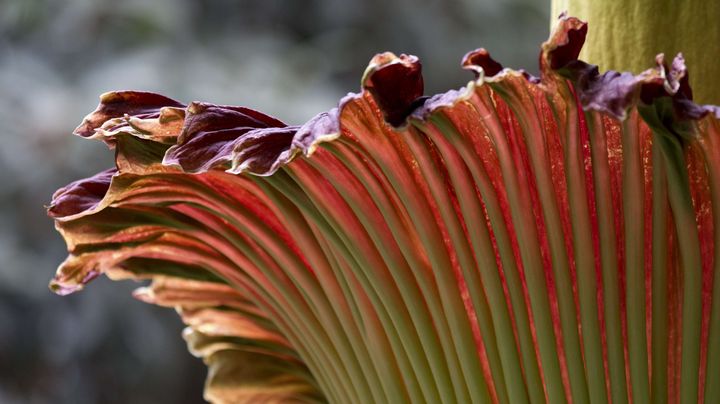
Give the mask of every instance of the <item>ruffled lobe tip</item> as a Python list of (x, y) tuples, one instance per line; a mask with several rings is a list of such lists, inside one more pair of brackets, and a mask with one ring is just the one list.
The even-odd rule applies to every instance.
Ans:
[(416, 107), (422, 104), (424, 87), (421, 63), (416, 56), (402, 54), (398, 57), (394, 53), (386, 52), (375, 56), (371, 61), (363, 76), (362, 87), (369, 92), (382, 112), (385, 121), (394, 126), (400, 126)]
[(585, 42), (588, 28), (587, 23), (574, 17), (568, 17), (563, 12), (558, 21), (558, 26), (553, 32), (550, 40), (543, 45), (541, 55), (541, 68), (544, 69), (546, 64), (551, 70), (559, 70), (577, 60)]
[(475, 75), (477, 79), (495, 76), (503, 70), (503, 66), (492, 58), (487, 50), (483, 48), (480, 48), (469, 52), (463, 57), (461, 64), (464, 69), (472, 71)]
[(155, 93), (136, 91), (115, 91), (105, 93), (100, 96), (100, 103), (96, 110), (86, 116), (83, 121), (73, 132), (75, 134), (79, 136), (89, 138), (95, 136), (95, 131), (108, 121), (112, 119), (127, 116), (134, 116), (142, 119), (159, 116), (160, 110), (165, 107), (185, 108), (183, 104), (170, 98)]
[(116, 169), (112, 168), (99, 173), (92, 177), (76, 181), (56, 191), (47, 210), (49, 216), (56, 219), (72, 216), (97, 207), (108, 191), (112, 177), (117, 173)]
[(242, 138), (258, 129), (277, 128), (286, 127), (284, 123), (274, 118), (248, 108), (210, 104), (209, 103), (193, 102), (187, 107), (184, 125), (176, 144), (169, 148), (165, 154), (162, 163), (167, 166), (174, 166), (179, 167), (186, 172), (194, 173), (207, 171), (216, 167), (227, 167), (232, 160), (232, 154), (237, 142)]

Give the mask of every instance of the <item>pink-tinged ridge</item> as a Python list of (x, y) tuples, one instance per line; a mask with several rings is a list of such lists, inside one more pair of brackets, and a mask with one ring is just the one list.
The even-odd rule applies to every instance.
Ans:
[(69, 255), (50, 286), (60, 295), (75, 292), (102, 273), (115, 279), (152, 279), (135, 296), (150, 303), (176, 307), (188, 327), (185, 335), (191, 350), (210, 366), (205, 398), (214, 402), (424, 402), (533, 403), (714, 402), (720, 399), (720, 345), (720, 281), (716, 243), (720, 241), (720, 186), (715, 174), (720, 168), (720, 108), (693, 104), (684, 61), (680, 55), (669, 64), (659, 55), (654, 67), (640, 74), (605, 72), (577, 59), (588, 31), (585, 22), (563, 15), (540, 53), (540, 78), (501, 66), (483, 48), (467, 53), (461, 65), (476, 74), (466, 87), (430, 97), (424, 96), (420, 61), (413, 56), (382, 53), (373, 58), (362, 79), (362, 90), (344, 97), (336, 108), (295, 127), (248, 108), (193, 102), (186, 105), (157, 94), (127, 91), (103, 94), (100, 106), (75, 130), (79, 136), (103, 140), (116, 150), (116, 167), (57, 190), (47, 211), (68, 244)]

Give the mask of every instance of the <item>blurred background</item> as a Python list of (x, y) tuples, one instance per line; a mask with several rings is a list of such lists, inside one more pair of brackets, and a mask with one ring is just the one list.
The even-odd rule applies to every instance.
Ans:
[(362, 73), (371, 57), (380, 50), (416, 54), (423, 62), (427, 95), (465, 85), (472, 75), (459, 69), (460, 58), (469, 50), (484, 46), (504, 65), (537, 73), (538, 45), (547, 38), (549, 27), (549, 0), (313, 0), (298, 1), (142, 0), (0, 0), (0, 403), (201, 403), (205, 369), (201, 361), (188, 354), (180, 334), (183, 327), (173, 310), (154, 307), (134, 300), (129, 294), (138, 284), (98, 279), (83, 292), (65, 297), (54, 296), (46, 287), (56, 267), (66, 256), (65, 246), (43, 209), (56, 189), (76, 179), (92, 175), (112, 164), (112, 155), (103, 144), (70, 136), (71, 130), (98, 104), (98, 94), (114, 89), (136, 89), (158, 92), (181, 101), (200, 100), (253, 107), (289, 123), (302, 123), (319, 112), (332, 108), (348, 91), (357, 91)]

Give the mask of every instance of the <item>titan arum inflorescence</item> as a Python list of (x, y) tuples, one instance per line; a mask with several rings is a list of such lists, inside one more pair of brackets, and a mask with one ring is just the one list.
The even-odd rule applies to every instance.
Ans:
[(656, 66), (640, 74), (604, 72), (577, 59), (588, 28), (580, 20), (563, 15), (540, 55), (541, 77), (503, 68), (483, 48), (466, 54), (462, 65), (477, 77), (464, 88), (424, 98), (420, 63), (415, 56), (380, 54), (372, 60), (362, 80), (362, 92), (346, 96), (337, 107), (295, 127), (248, 108), (194, 102), (187, 105), (156, 94), (128, 91), (103, 94), (100, 106), (75, 130), (79, 136), (102, 140), (116, 151), (116, 167), (64, 187), (55, 194), (49, 210), (71, 253), (50, 285), (60, 295), (77, 291), (96, 276), (152, 280), (135, 294), (144, 301), (176, 308), (188, 326), (184, 335), (192, 352), (209, 364), (206, 398), (214, 402), (454, 403), (605, 403), (720, 402), (720, 197), (720, 108), (694, 104), (682, 55), (670, 61), (658, 56)]

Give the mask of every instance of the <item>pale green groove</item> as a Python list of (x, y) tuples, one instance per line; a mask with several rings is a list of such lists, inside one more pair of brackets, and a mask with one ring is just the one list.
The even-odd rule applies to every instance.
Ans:
[(659, 142), (653, 140), (652, 147), (652, 179), (653, 185), (652, 228), (653, 232), (652, 247), (652, 340), (651, 400), (653, 404), (666, 404), (668, 400), (668, 318), (669, 312), (667, 291), (668, 285), (668, 268), (667, 264), (668, 250), (668, 220), (667, 179), (665, 173), (662, 151)]
[[(270, 313), (282, 312), (276, 323), (290, 341), (294, 341), (293, 345), (303, 358), (308, 358), (307, 366), (322, 375), (326, 375), (323, 367), (317, 364), (324, 363), (316, 358), (323, 356), (314, 348), (315, 340), (309, 343), (298, 335), (304, 335), (297, 332), (296, 328), (285, 317), (286, 313), (281, 311), (284, 304), (278, 302), (278, 297), (282, 300), (283, 296), (278, 290), (267, 290), (257, 284), (247, 286), (254, 283), (254, 279), (245, 280), (240, 274), (245, 273), (235, 264), (239, 261), (231, 259), (236, 252), (239, 246), (234, 244), (228, 249), (222, 250), (215, 248), (232, 241), (225, 237), (222, 231), (215, 228), (209, 233), (207, 227), (203, 227), (192, 233), (182, 232), (183, 237), (194, 239), (212, 248), (221, 257), (206, 256), (197, 265), (207, 271), (215, 273), (245, 288), (249, 295), (256, 297), (255, 301), (260, 309)], [(322, 391), (328, 390), (329, 394), (337, 396), (338, 388), (327, 378), (315, 381), (323, 386)], [(213, 237), (213, 232), (218, 233), (222, 238)], [(309, 346), (309, 351), (303, 348)], [(223, 251), (231, 253), (226, 255)], [(202, 206), (197, 206), (201, 211)]]
[[(432, 355), (433, 371), (451, 376), (445, 381), (439, 381), (446, 386), (452, 386), (456, 392), (463, 386), (458, 386), (463, 379), (461, 374), (452, 374), (461, 370), (453, 343), (448, 334), (452, 333), (446, 324), (448, 314), (441, 309), (444, 307), (438, 291), (430, 275), (435, 272), (417, 259), (412, 252), (413, 247), (418, 248), (411, 240), (406, 240), (407, 236), (404, 232), (402, 222), (412, 223), (406, 212), (397, 209), (403, 205), (396, 190), (397, 185), (393, 186), (380, 174), (374, 177), (374, 181), (367, 181), (368, 168), (364, 167), (353, 153), (344, 153), (339, 148), (333, 145), (328, 146), (345, 164), (370, 192), (371, 197), (383, 214), (383, 218), (387, 221), (395, 240), (401, 244), (401, 249), (406, 259), (410, 261), (410, 269), (415, 268), (418, 272), (415, 278), (422, 290), (429, 309), (435, 321), (435, 328), (442, 327), (445, 331), (439, 330), (441, 345), (444, 349), (444, 361), (438, 353), (432, 354), (436, 348), (432, 345), (426, 345), (426, 348)], [(446, 392), (440, 391), (443, 399), (451, 400), (451, 396)], [(396, 216), (405, 214), (405, 221)], [(369, 156), (367, 161), (378, 161)], [(362, 205), (357, 207), (362, 213)], [(468, 394), (460, 390), (459, 394)], [(341, 181), (337, 186), (342, 187)], [(485, 381), (481, 379), (481, 384)]]
[[(348, 295), (353, 299), (352, 312), (352, 318), (358, 325), (359, 343), (367, 356), (360, 359), (367, 363), (364, 367), (364, 375), (373, 390), (373, 399), (380, 403), (397, 401), (410, 400), (404, 392), (404, 383), (388, 383), (388, 379), (393, 380), (402, 380), (400, 379), (389, 379), (399, 377), (400, 373), (395, 366), (392, 370), (386, 365), (392, 366), (395, 362), (387, 358), (393, 358), (384, 330), (378, 323), (377, 317), (374, 321), (368, 317), (374, 316), (372, 312), (365, 313), (357, 307), (363, 304), (354, 300), (361, 300), (341, 272), (347, 266), (341, 266), (339, 257), (325, 240), (321, 239), (322, 235), (316, 229), (312, 231), (318, 239), (320, 246), (338, 278), (344, 293)], [(362, 310), (370, 310), (368, 306)]]
[[(489, 325), (481, 328), (483, 340), (486, 345), (498, 350), (507, 391), (507, 399), (511, 403), (524, 403), (529, 402), (528, 394), (522, 371), (519, 354), (516, 348), (512, 322), (509, 313), (495, 256), (482, 207), (470, 173), (459, 155), (435, 126), (418, 122), (413, 123), (430, 138), (438, 149), (446, 165), (471, 241), (476, 263), (468, 268), (462, 265), (475, 310), (489, 311)], [(440, 208), (451, 206), (450, 201), (440, 199), (436, 197)], [(535, 394), (544, 395), (541, 389)], [(421, 163), (420, 167), (426, 170), (425, 165)], [(455, 212), (446, 212), (447, 216)], [(501, 389), (496, 383), (496, 389)], [(483, 329), (489, 328), (490, 332)]]
[(485, 205), (501, 259), (502, 268), (506, 280), (518, 336), (526, 385), (530, 401), (534, 404), (546, 403), (546, 399), (543, 385), (538, 365), (522, 283), (512, 247), (510, 238), (497, 195), (487, 175), (479, 165), (477, 156), (474, 154), (472, 145), (467, 143), (467, 137), (461, 135), (453, 125), (445, 118), (436, 114), (431, 117), (433, 122), (464, 161), (478, 189), (481, 198)]
[[(302, 297), (296, 297), (297, 304), (301, 304), (303, 300), (307, 301), (311, 310), (318, 318), (312, 324), (313, 329), (326, 323), (328, 331), (328, 336), (333, 346), (326, 349), (336, 349), (341, 359), (341, 369), (344, 368), (351, 390), (347, 393), (351, 397), (355, 396), (360, 403), (363, 397), (369, 396), (369, 388), (366, 383), (362, 370), (358, 367), (358, 360), (347, 336), (342, 332), (343, 328), (339, 320), (335, 315), (325, 294), (312, 279), (307, 279), (304, 285), (292, 276), (293, 274), (310, 275), (304, 271), (290, 271), (291, 268), (304, 269), (303, 263), (279, 262), (280, 255), (275, 254), (273, 259), (277, 262), (275, 271), (281, 274), (286, 274), (301, 293)], [(324, 296), (324, 301), (315, 301)], [(278, 239), (275, 243), (282, 243)], [(265, 252), (270, 255), (272, 251)], [(267, 248), (265, 245), (260, 248)]]
[[(282, 318), (286, 325), (284, 332), (287, 335), (295, 335), (296, 341), (301, 342), (295, 346), (301, 351), (304, 345), (309, 367), (313, 368), (315, 374), (319, 375), (318, 382), (326, 385), (328, 395), (342, 397), (342, 392), (346, 390), (351, 402), (361, 402), (352, 398), (357, 398), (357, 394), (353, 395), (352, 384), (342, 368), (332, 362), (339, 360), (338, 353), (316, 348), (324, 347), (334, 348), (320, 342), (317, 338), (322, 336), (323, 332), (313, 332), (313, 328), (308, 328), (306, 322), (290, 321), (287, 317), (288, 311), (293, 312), (292, 318), (306, 318), (310, 323), (315, 322), (311, 310), (295, 311), (303, 305), (302, 299), (298, 299), (295, 304), (288, 303), (293, 299), (282, 286), (281, 282), (272, 275), (273, 271), (268, 267), (269, 257), (263, 259), (257, 256), (259, 249), (251, 247), (230, 234), (225, 232), (224, 238), (230, 242), (258, 269), (264, 268), (263, 273), (269, 277), (271, 285), (257, 285), (251, 289), (263, 295), (267, 301), (276, 306), (274, 311)], [(187, 196), (180, 194), (176, 201), (188, 203), (226, 220), (238, 228), (241, 222), (235, 219), (236, 212), (226, 210), (232, 205), (220, 200), (218, 205), (213, 206), (209, 201), (216, 201), (219, 196), (209, 191), (204, 191), (205, 187), (190, 181), (191, 186), (199, 192), (192, 197), (197, 200), (187, 200)], [(229, 263), (242, 261), (241, 257), (228, 257), (229, 262), (225, 264), (216, 262), (208, 268), (220, 268), (229, 266), (236, 269), (226, 271), (223, 275), (241, 273), (234, 264)], [(327, 366), (321, 365), (330, 361), (336, 376), (332, 377), (326, 373)], [(234, 249), (229, 249), (221, 254), (235, 254)], [(310, 336), (310, 340), (302, 339), (302, 335)], [(319, 323), (312, 326), (318, 331)], [(200, 194), (207, 199), (198, 198)], [(303, 315), (303, 313), (312, 314), (309, 316)], [(265, 290), (269, 286), (273, 290)], [(208, 246), (214, 245), (209, 242)]]
[[(447, 254), (440, 230), (434, 220), (427, 212), (432, 212), (432, 208), (424, 198), (415, 198), (410, 192), (418, 184), (414, 181), (410, 184), (403, 184), (403, 176), (397, 174), (395, 167), (378, 158), (378, 164), (405, 206), (414, 224), (418, 229), (418, 233), (429, 257), (440, 293), (440, 299), (450, 330), (456, 354), (459, 361), (460, 379), (455, 380), (456, 391), (462, 391), (462, 387), (468, 388), (471, 401), (477, 403), (489, 402), (489, 391), (484, 379), (479, 357), (463, 302), (461, 298), (456, 279), (453, 273), (451, 261)], [(409, 141), (408, 134), (404, 132), (405, 142)], [(449, 365), (452, 373), (454, 369), (452, 361)], [(447, 355), (452, 359), (452, 355)]]
[(682, 294), (682, 323), (680, 399), (682, 403), (694, 403), (698, 402), (701, 327), (702, 307), (702, 275), (701, 256), (698, 232), (695, 214), (690, 193), (689, 177), (680, 140), (670, 133), (662, 133), (654, 132), (654, 140), (660, 141), (665, 160), (668, 183), (668, 193), (670, 205), (676, 225), (683, 283)]
[[(603, 352), (597, 296), (596, 274), (592, 233), (592, 226), (586, 184), (586, 175), (580, 124), (578, 116), (578, 106), (572, 102), (564, 109), (567, 117), (565, 139), (565, 170), (572, 229), (573, 244), (581, 321), (586, 374), (588, 383), (589, 401), (594, 404), (608, 403), (607, 393)], [(573, 96), (567, 87), (563, 87), (562, 92), (565, 99), (572, 100)], [(560, 121), (556, 115), (556, 121)]]
[[(375, 307), (367, 296), (363, 287), (355, 277), (355, 273), (344, 259), (339, 249), (333, 248), (328, 241), (323, 238), (328, 235), (314, 225), (311, 225), (322, 248), (326, 253), (329, 260), (334, 263), (333, 267), (348, 293), (352, 295), (358, 306), (364, 308), (354, 313), (362, 327), (369, 350), (373, 355), (372, 360), (377, 370), (377, 375), (386, 393), (387, 400), (383, 401), (388, 403), (401, 402), (411, 402), (406, 391), (411, 390), (415, 391), (417, 396), (420, 397), (419, 387), (412, 377), (404, 377), (398, 367), (398, 362), (403, 359), (398, 357), (398, 352), (394, 350), (388, 338), (387, 330), (379, 317)], [(414, 383), (407, 386), (407, 382)]]
[[(704, 139), (701, 143), (707, 166), (712, 205), (713, 225), (713, 243), (714, 247), (713, 258), (713, 281), (712, 292), (713, 296), (711, 306), (709, 331), (708, 333), (707, 360), (705, 380), (705, 403), (712, 403), (720, 402), (720, 378), (720, 329), (720, 168), (718, 164), (720, 157), (717, 152), (718, 148), (717, 137), (710, 139)], [(715, 123), (714, 130), (710, 130), (710, 136), (717, 136), (720, 131), (720, 125)]]
[[(636, 124), (637, 120), (631, 117), (622, 122), (622, 187), (625, 249), (626, 301), (628, 352), (630, 370), (631, 392), (634, 404), (644, 404), (650, 402), (648, 371), (645, 296), (644, 234), (644, 185), (642, 161), (639, 134)], [(638, 113), (632, 112), (633, 116)]]
[[(337, 265), (332, 265), (328, 260), (333, 259), (329, 255), (327, 249), (323, 249), (312, 228), (300, 211), (286, 199), (268, 190), (263, 190), (273, 202), (271, 206), (275, 208), (275, 213), (283, 212), (283, 217), (289, 232), (293, 235), (293, 239), (297, 241), (301, 250), (306, 252), (306, 256), (315, 272), (316, 272), (324, 290), (328, 291), (328, 295), (332, 297), (332, 306), (336, 311), (336, 316), (343, 320), (339, 326), (345, 330), (351, 342), (351, 347), (361, 368), (361, 374), (353, 374), (356, 383), (362, 384), (362, 399), (370, 397), (377, 403), (388, 402), (387, 389), (378, 376), (379, 372), (370, 360), (370, 354), (359, 329), (362, 322), (357, 309), (354, 296), (350, 291), (343, 276), (337, 269)], [(395, 400), (402, 399), (396, 395)]]
[[(409, 363), (405, 348), (392, 321), (385, 309), (385, 303), (372, 287), (371, 283), (360, 269), (360, 265), (349, 249), (337, 236), (334, 229), (327, 223), (321, 213), (310, 203), (302, 192), (291, 191), (287, 188), (288, 182), (284, 185), (275, 185), (275, 191), (286, 193), (286, 196), (311, 218), (325, 236), (329, 238), (328, 242), (332, 245), (331, 249), (334, 254), (344, 257), (346, 261), (352, 268), (346, 273), (355, 274), (361, 277), (362, 289), (369, 294), (368, 298), (372, 301), (371, 306), (377, 308), (381, 324), (379, 327), (387, 333), (391, 347), (384, 352), (389, 355), (381, 360), (387, 361), (394, 356), (396, 358), (388, 361), (398, 365), (401, 372), (391, 376), (388, 380), (402, 380), (405, 384), (412, 402), (425, 403), (425, 399), (419, 389), (419, 384), (415, 379), (414, 373)], [(396, 389), (396, 395), (402, 395)], [(393, 371), (393, 369), (384, 368), (388, 371)], [(395, 382), (392, 387), (397, 387)], [(365, 331), (370, 332), (372, 328)]]
[(611, 177), (609, 165), (607, 144), (601, 114), (594, 112), (586, 112), (585, 116), (589, 131), (594, 186), (601, 258), (604, 310), (608, 368), (610, 383), (611, 399), (614, 404), (623, 404), (628, 402), (624, 352), (620, 311), (620, 297), (618, 291), (620, 286), (618, 278), (618, 263), (614, 214), (610, 181)]
[(331, 401), (335, 401), (332, 397), (342, 397), (343, 389), (338, 385), (336, 377), (329, 373), (330, 369), (323, 364), (327, 361), (326, 355), (314, 345), (318, 342), (304, 338), (303, 336), (307, 335), (307, 331), (300, 330), (288, 316), (284, 313), (286, 303), (277, 300), (277, 293), (274, 291), (267, 291), (255, 285), (253, 290), (257, 290), (259, 295), (262, 295), (273, 309), (263, 308), (267, 311), (275, 313), (275, 318), (282, 330), (283, 334), (291, 341), (293, 345), (298, 351), (313, 375), (315, 375), (317, 383), (322, 386), (321, 390)]
[[(402, 256), (398, 256), (398, 248), (392, 248), (392, 243), (407, 244), (402, 242), (405, 236), (401, 226), (392, 211), (388, 211), (388, 207), (396, 206), (383, 197), (382, 192), (377, 189), (377, 184), (371, 184), (363, 180), (367, 178), (362, 172), (362, 168), (357, 168), (357, 163), (352, 157), (339, 151), (337, 145), (329, 145), (328, 149), (352, 172), (354, 178), (346, 178), (331, 170), (322, 170), (317, 166), (318, 173), (323, 172), (325, 177), (343, 197), (360, 221), (372, 239), (374, 244), (391, 270), (391, 275), (395, 278), (402, 297), (405, 301), (419, 334), (433, 373), (450, 375), (449, 362), (441, 356), (441, 351), (436, 349), (443, 344), (437, 340), (436, 333), (432, 318), (443, 315), (436, 311), (440, 306), (436, 296), (437, 292), (430, 289), (431, 285), (424, 285), (423, 273), (415, 277), (411, 276), (412, 268), (423, 269), (419, 264), (409, 266)], [(382, 216), (382, 220), (386, 221), (394, 237), (389, 240), (383, 238), (372, 218), (367, 215), (369, 206), (358, 198), (357, 192), (353, 190), (349, 183), (356, 180), (360, 181), (377, 207)], [(406, 257), (413, 254), (400, 244), (398, 247), (406, 252)], [(452, 378), (443, 381), (439, 378), (438, 383), (449, 384)], [(420, 292), (414, 286), (417, 280), (420, 284)], [(313, 165), (313, 161), (309, 158), (308, 163)], [(441, 396), (448, 396), (441, 391)], [(430, 311), (423, 310), (426, 306)]]
[[(386, 302), (380, 298), (384, 295), (377, 293), (368, 279), (360, 268), (360, 263), (356, 260), (355, 253), (338, 236), (335, 229), (328, 223), (323, 215), (308, 198), (303, 191), (298, 190), (296, 184), (287, 178), (286, 174), (282, 173), (285, 177), (277, 184), (272, 184), (272, 181), (268, 181), (276, 191), (282, 194), (294, 203), (304, 214), (308, 215), (319, 228), (323, 235), (327, 236), (333, 252), (344, 257), (347, 263), (353, 267), (349, 273), (357, 274), (360, 278), (363, 289), (369, 293), (369, 298), (372, 302), (372, 306), (377, 308), (383, 330), (388, 333), (388, 338), (391, 345), (390, 353), (394, 356), (403, 376), (397, 375), (391, 380), (401, 380), (405, 381), (411, 401), (425, 402), (425, 398), (417, 388), (420, 384), (415, 380), (415, 375), (409, 362), (406, 348), (398, 335), (398, 331), (385, 308)], [(280, 176), (276, 175), (271, 180), (280, 180)]]
[[(267, 178), (267, 182), (291, 200), (295, 205), (308, 214), (330, 240), (331, 245), (345, 256), (353, 271), (357, 275), (373, 304), (378, 309), (378, 313), (385, 329), (389, 331), (388, 336), (393, 350), (398, 356), (396, 358), (404, 379), (409, 379), (408, 391), (411, 402), (441, 402), (433, 378), (427, 374), (427, 364), (421, 364), (426, 355), (420, 347), (414, 327), (410, 326), (409, 314), (403, 310), (396, 292), (391, 289), (385, 283), (372, 281), (372, 276), (367, 272), (376, 266), (367, 260), (365, 256), (354, 248), (356, 241), (347, 237), (338, 222), (329, 215), (329, 211), (317, 208), (309, 198), (283, 170)], [(417, 385), (418, 389), (413, 389), (409, 387)]]
[[(310, 351), (316, 351), (315, 371), (320, 370), (319, 379), (324, 379), (327, 384), (334, 385), (331, 390), (336, 397), (340, 397), (347, 401), (362, 403), (359, 396), (354, 391), (353, 384), (338, 365), (333, 362), (342, 360), (336, 352), (331, 352), (333, 347), (327, 345), (332, 343), (328, 341), (324, 342), (319, 341), (316, 327), (320, 326), (317, 320), (313, 320), (311, 315), (303, 315), (303, 311), (297, 311), (303, 305), (296, 299), (292, 299), (283, 289), (272, 276), (269, 276), (270, 281), (277, 290), (264, 290), (263, 286), (257, 286), (256, 289), (261, 291), (269, 301), (276, 303), (275, 312), (285, 318), (285, 323), (293, 329), (296, 336), (309, 336), (310, 340), (304, 344)], [(267, 265), (268, 256), (265, 260), (255, 256), (255, 250), (241, 242), (234, 244), (253, 264), (265, 274), (272, 272)], [(333, 372), (328, 374), (327, 369)], [(304, 321), (297, 319), (306, 319)]]
[[(254, 288), (268, 303), (273, 309), (259, 305), (264, 310), (275, 313), (276, 323), (281, 329), (283, 333), (298, 351), (311, 372), (315, 377), (317, 383), (321, 386), (321, 390), (326, 397), (332, 402), (336, 401), (336, 397), (342, 397), (343, 390), (337, 383), (338, 380), (328, 373), (329, 369), (323, 365), (327, 359), (325, 358), (323, 353), (317, 349), (315, 341), (309, 341), (301, 336), (308, 335), (301, 331), (288, 319), (286, 314), (282, 314), (284, 309), (283, 303), (277, 300), (277, 295), (272, 291), (268, 291), (260, 289), (256, 286), (246, 286), (251, 295), (250, 288)], [(207, 270), (215, 270), (221, 268), (221, 266), (213, 267)], [(240, 281), (238, 284), (242, 285), (244, 282)], [(239, 268), (233, 267), (233, 271)]]
[[(486, 341), (485, 348), (496, 392), (501, 403), (507, 403), (511, 393), (520, 393), (524, 396), (524, 388), (521, 384), (518, 392), (508, 390), (497, 346), (495, 342), (495, 329), (487, 305), (487, 299), (477, 275), (476, 265), (464, 232), (458, 218), (458, 212), (454, 209), (454, 205), (448, 196), (448, 184), (440, 177), (442, 170), (436, 166), (426, 144), (426, 139), (424, 135), (415, 130), (409, 130), (406, 136), (408, 144), (417, 161), (417, 165), (425, 179), (450, 238), (450, 242), (457, 255), (458, 263), (469, 292), (482, 338)], [(476, 223), (465, 221), (468, 227), (475, 227)], [(473, 348), (474, 354), (478, 357), (477, 348)], [(522, 380), (522, 375), (518, 370), (517, 376)], [(514, 350), (514, 344), (507, 343)], [(448, 171), (452, 172), (453, 167), (448, 167)], [(512, 334), (510, 341), (514, 342)], [(482, 373), (478, 376), (483, 377)]]
[[(248, 279), (251, 286), (247, 286), (248, 282), (239, 275), (245, 272), (235, 265), (238, 261), (237, 257), (227, 256), (229, 262), (223, 263), (209, 259), (205, 261), (208, 267), (204, 268), (209, 271), (220, 271), (223, 276), (229, 276), (228, 280), (232, 281), (239, 285), (244, 285), (249, 295), (256, 297), (256, 303), (262, 309), (275, 314), (276, 323), (283, 333), (293, 344), (305, 361), (306, 365), (316, 377), (317, 383), (321, 385), (323, 393), (330, 398), (341, 397), (343, 389), (339, 387), (337, 377), (331, 377), (326, 371), (330, 370), (322, 364), (327, 363), (326, 352), (318, 350), (317, 341), (313, 340), (308, 340), (302, 337), (308, 335), (312, 338), (314, 335), (297, 328), (295, 320), (290, 322), (286, 308), (288, 304), (284, 299), (284, 295), (277, 290), (265, 288), (266, 286), (257, 284), (253, 278)], [(247, 250), (245, 243), (232, 241), (232, 237), (227, 238), (225, 233), (224, 238), (229, 241), (240, 251)], [(252, 264), (258, 268), (252, 258), (248, 257)], [(296, 318), (305, 318), (295, 313)], [(267, 306), (262, 303), (266, 302)]]
[[(411, 223), (408, 217), (402, 219), (396, 215), (403, 214), (402, 210), (395, 211), (401, 205), (396, 194), (392, 199), (391, 186), (379, 176), (368, 179), (368, 167), (364, 167), (359, 158), (343, 146), (339, 147), (333, 145), (328, 148), (339, 157), (362, 183), (364, 187), (370, 191), (371, 196), (383, 214), (383, 218), (387, 221), (395, 239), (400, 244), (403, 254), (417, 272), (415, 277), (421, 288), (432, 315), (440, 321), (436, 326), (440, 326), (443, 322), (445, 315), (442, 311), (437, 289), (431, 275), (433, 271), (420, 261), (412, 250), (418, 246), (408, 238), (401, 222)], [(441, 373), (449, 376), (445, 361), (438, 359), (442, 362), (435, 364), (443, 369)], [(452, 378), (444, 378), (440, 383), (446, 383), (448, 389), (452, 382)], [(449, 334), (450, 330), (445, 330), (443, 334)], [(449, 343), (445, 338), (444, 347)], [(455, 352), (446, 352), (446, 355), (453, 354)], [(429, 349), (436, 349), (432, 345)], [(449, 397), (442, 397), (448, 400)], [(441, 334), (441, 338), (446, 336)]]
[(533, 101), (530, 108), (517, 108), (529, 103), (523, 103), (524, 98), (531, 100), (535, 97), (525, 89), (518, 93), (494, 86), (502, 97), (506, 99), (518, 122), (527, 148), (532, 172), (527, 175), (534, 175), (545, 225), (545, 233), (549, 243), (554, 281), (561, 326), (563, 347), (573, 404), (585, 404), (589, 402), (587, 383), (580, 344), (575, 303), (563, 227), (561, 221), (561, 216), (551, 176), (551, 163), (548, 159), (549, 154), (545, 140), (549, 136), (540, 124), (542, 117)]
[(679, 52), (684, 53), (690, 73), (690, 81), (696, 100), (701, 103), (720, 104), (720, 65), (717, 61), (717, 56), (720, 52), (720, 25), (717, 20), (720, 15), (720, 1), (704, 0), (661, 1), (655, 0), (552, 0), (551, 24), (555, 25), (557, 16), (563, 11), (588, 22), (588, 36), (580, 57), (587, 62), (599, 65), (601, 71), (610, 70), (640, 72), (654, 66), (655, 55), (663, 52), (670, 59)]
[(354, 279), (347, 280), (347, 286), (348, 292), (354, 295), (358, 301), (358, 306), (363, 307), (356, 315), (361, 319), (367, 346), (372, 355), (372, 362), (375, 367), (376, 375), (385, 393), (385, 399), (378, 402), (382, 403), (409, 402), (408, 389), (419, 391), (419, 386), (415, 385), (406, 386), (406, 381), (399, 369), (385, 329), (368, 297), (364, 293), (360, 284), (354, 277), (347, 263), (343, 262), (339, 254), (323, 240), (323, 248), (334, 263), (340, 277), (345, 273)]
[[(490, 111), (483, 123), (487, 126), (490, 137), (494, 143), (500, 164), (511, 213), (527, 284), (540, 355), (540, 360), (549, 402), (555, 404), (563, 403), (567, 401), (563, 384), (549, 299), (535, 219), (524, 172), (517, 170), (502, 126), (494, 112)], [(487, 99), (484, 105), (493, 105), (493, 101)]]
[[(244, 229), (244, 233), (250, 236), (259, 245), (254, 251), (264, 251), (267, 256), (265, 260), (266, 265), (257, 267), (266, 269), (263, 273), (282, 290), (282, 285), (289, 283), (293, 286), (288, 292), (295, 295), (293, 307), (301, 308), (306, 305), (313, 316), (308, 319), (311, 327), (308, 332), (316, 329), (315, 333), (325, 334), (327, 340), (325, 348), (341, 362), (329, 364), (336, 369), (340, 380), (347, 390), (348, 399), (354, 399), (361, 403), (361, 391), (368, 392), (364, 389), (359, 390), (353, 380), (357, 379), (361, 383), (365, 380), (356, 359), (346, 335), (339, 332), (342, 328), (331, 307), (323, 291), (320, 290), (316, 279), (304, 270), (304, 266), (294, 254), (289, 254), (282, 240), (278, 239), (276, 234), (252, 214), (241, 214), (243, 220), (237, 220), (233, 215), (225, 218), (239, 229)], [(231, 206), (240, 210), (239, 206), (212, 192), (205, 192), (208, 201), (218, 200), (217, 212), (227, 211), (222, 207)], [(262, 244), (262, 235), (274, 241), (273, 245)], [(322, 323), (335, 325), (330, 327), (321, 327)], [(288, 278), (284, 283), (277, 275)], [(304, 279), (296, 279), (297, 275)], [(325, 301), (315, 301), (319, 298)], [(326, 332), (320, 331), (326, 328)]]

